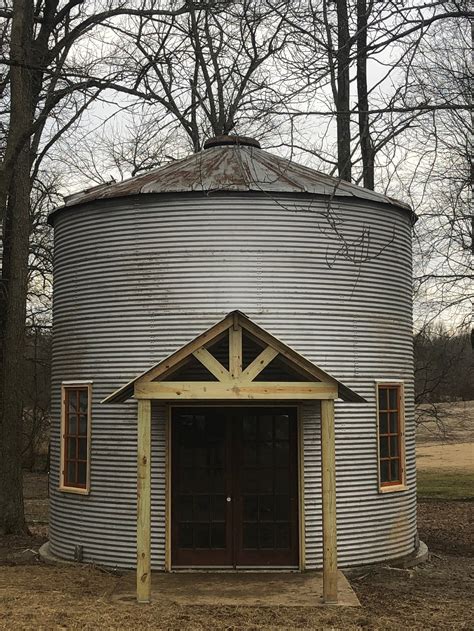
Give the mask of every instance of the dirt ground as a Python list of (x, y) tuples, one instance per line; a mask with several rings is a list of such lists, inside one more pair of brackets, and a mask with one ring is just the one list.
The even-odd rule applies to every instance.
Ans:
[(1, 611), (0, 628), (5, 629), (265, 629), (359, 629), (363, 628), (392, 629), (405, 627), (419, 629), (471, 629), (472, 618), (470, 566), (465, 558), (439, 555), (422, 568), (409, 572), (384, 569), (373, 570), (352, 581), (363, 608), (261, 607), (233, 607), (138, 605), (131, 603), (111, 602), (110, 595), (117, 579), (90, 567), (68, 568), (15, 566), (2, 568), (0, 575), (0, 601)]
[[(472, 629), (474, 576), (472, 534), (473, 501), (460, 501), (419, 499), (418, 522), (420, 538), (429, 546), (431, 560), (411, 570), (382, 567), (368, 567), (346, 574), (361, 603), (361, 608), (321, 607), (186, 606), (175, 603), (142, 605), (114, 600), (112, 596), (121, 577), (96, 567), (77, 565), (65, 567), (48, 566), (39, 561), (37, 551), (47, 537), (47, 479), (43, 474), (28, 474), (25, 479), (25, 502), (32, 535), (28, 537), (5, 537), (0, 540), (0, 629), (131, 629), (228, 630), (393, 629)], [(418, 449), (420, 472), (436, 470), (430, 465), (436, 462), (439, 473), (469, 470), (472, 460), (468, 457), (460, 463), (458, 447), (472, 450), (472, 437), (465, 422), (452, 431), (449, 439), (441, 441), (421, 432)], [(446, 445), (457, 447), (446, 450)]]
[[(185, 606), (173, 603), (165, 604), (137, 605), (133, 602), (118, 602), (111, 599), (120, 577), (94, 567), (77, 565), (66, 567), (47, 566), (38, 560), (37, 550), (47, 536), (47, 526), (39, 522), (31, 526), (32, 536), (27, 538), (5, 537), (0, 543), (0, 629), (175, 629), (186, 630), (359, 629), (471, 629), (474, 616), (472, 601), (474, 570), (472, 562), (472, 502), (450, 501), (423, 501), (419, 503), (419, 536), (428, 544), (432, 553), (430, 561), (414, 569), (404, 570), (386, 567), (365, 568), (350, 574), (349, 579), (361, 602), (362, 608), (326, 607), (275, 607)], [(47, 505), (44, 496), (45, 482), (42, 476), (26, 476), (27, 510), (36, 520), (43, 521), (44, 515), (38, 508)]]

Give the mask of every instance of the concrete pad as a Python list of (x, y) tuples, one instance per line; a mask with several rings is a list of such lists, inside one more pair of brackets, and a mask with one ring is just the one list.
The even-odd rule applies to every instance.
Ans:
[(49, 565), (63, 565), (68, 566), (77, 565), (77, 562), (64, 559), (62, 559), (53, 554), (50, 548), (50, 541), (46, 541), (40, 548), (38, 552), (41, 561)]
[[(302, 606), (306, 607), (325, 606), (322, 600), (323, 581), (321, 572), (223, 572), (193, 572), (160, 573), (156, 572), (152, 574), (152, 602), (157, 603), (172, 603), (182, 605), (191, 605), (273, 607), (280, 606), (289, 607)], [(135, 573), (127, 573), (119, 581), (112, 595), (113, 601), (135, 601)], [(343, 573), (338, 571), (338, 602), (336, 606), (360, 606), (360, 602)]]
[(387, 561), (386, 565), (390, 567), (407, 568), (411, 568), (416, 566), (429, 560), (430, 556), (428, 548), (426, 544), (420, 540), (418, 549), (412, 554), (402, 558), (403, 559), (392, 561)]

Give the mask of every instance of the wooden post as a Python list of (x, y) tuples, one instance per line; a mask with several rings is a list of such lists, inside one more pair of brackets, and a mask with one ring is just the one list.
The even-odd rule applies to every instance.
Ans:
[(229, 330), (229, 371), (232, 379), (238, 379), (242, 372), (242, 329), (238, 324), (236, 320), (233, 325)]
[(336, 518), (336, 491), (335, 468), (335, 440), (334, 417), (334, 400), (321, 400), (321, 451), (322, 473), (322, 510), (323, 532), (323, 599), (325, 603), (337, 603), (338, 598), (337, 585), (337, 541)]
[(149, 603), (151, 599), (151, 400), (138, 400), (138, 434), (137, 457), (137, 603)]

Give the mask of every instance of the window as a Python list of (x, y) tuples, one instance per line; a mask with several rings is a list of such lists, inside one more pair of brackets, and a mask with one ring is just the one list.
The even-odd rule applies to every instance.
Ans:
[(62, 385), (62, 408), (61, 477), (60, 489), (80, 493), (89, 493), (89, 457), (91, 402), (91, 384), (78, 384)]
[(379, 474), (379, 486), (382, 491), (393, 490), (404, 486), (405, 479), (404, 446), (404, 431), (403, 388), (403, 384), (379, 383), (377, 387), (378, 440)]

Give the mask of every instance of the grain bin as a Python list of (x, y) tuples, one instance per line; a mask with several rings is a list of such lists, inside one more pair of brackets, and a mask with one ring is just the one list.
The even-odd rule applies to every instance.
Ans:
[[(336, 398), (334, 419), (338, 565), (345, 567), (390, 560), (412, 554), (417, 547), (412, 336), (411, 251), (412, 212), (405, 204), (267, 153), (253, 138), (223, 136), (208, 141), (203, 151), (126, 181), (97, 187), (71, 196), (49, 217), (54, 229), (54, 278), (50, 552), (60, 558), (134, 569), (137, 562), (137, 451), (147, 443), (137, 444), (137, 419), (151, 413), (151, 525), (151, 568), (157, 570), (191, 567), (322, 568), (323, 558), (321, 463), (321, 410), (330, 411)], [(139, 468), (139, 492), (149, 493)]]

